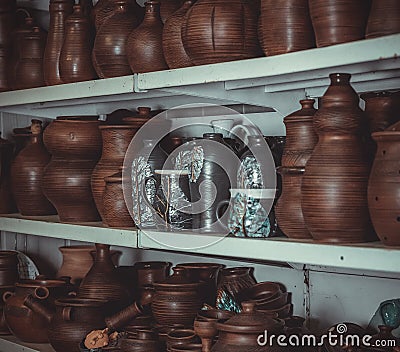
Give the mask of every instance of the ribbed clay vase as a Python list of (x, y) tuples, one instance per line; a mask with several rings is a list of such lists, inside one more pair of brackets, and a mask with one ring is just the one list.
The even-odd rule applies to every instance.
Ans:
[(365, 38), (372, 38), (399, 33), (400, 33), (400, 2), (396, 0), (372, 0), (366, 31)]
[(287, 237), (292, 238), (303, 239), (312, 238), (305, 224), (301, 204), (301, 185), (304, 172), (304, 167), (280, 167), (278, 170), (282, 179), (282, 192), (275, 207), (275, 214), (279, 227)]
[(364, 39), (370, 7), (370, 0), (309, 0), (309, 9), (316, 39), (317, 47), (321, 47), (348, 42)]
[(0, 214), (4, 214), (16, 212), (17, 210), (13, 197), (11, 190), (11, 166), (13, 157), (14, 147), (13, 143), (0, 137)]
[(282, 161), (281, 163), (283, 167), (305, 167), (307, 161), (311, 155), (315, 146), (318, 141), (318, 136), (315, 131), (313, 123), (314, 121), (314, 116), (317, 110), (314, 107), (315, 99), (305, 99), (300, 101), (302, 108), (285, 117), (284, 122), (286, 129), (286, 140), (282, 156)]
[(209, 64), (251, 58), (262, 55), (257, 36), (258, 14), (257, 8), (248, 0), (198, 0), (188, 11), (182, 29), (182, 36), (184, 47), (190, 58), (196, 65)]
[(62, 84), (59, 67), (61, 51), (64, 42), (65, 34), (65, 20), (73, 11), (74, 0), (50, 0), (49, 8), (50, 18), (49, 28), (43, 63), (44, 69), (44, 80), (47, 85), (53, 85)]
[(368, 200), (369, 210), (373, 226), (379, 238), (385, 245), (392, 246), (400, 246), (400, 148), (400, 131), (388, 131), (376, 132), (371, 135), (377, 144), (377, 151), (370, 175), (368, 186)]
[(160, 15), (160, 3), (157, 1), (149, 1), (145, 3), (145, 14), (144, 19), (140, 25), (132, 31), (128, 38), (127, 45), (127, 55), (131, 70), (135, 73), (140, 73), (163, 70), (168, 68), (167, 64), (164, 57), (162, 42), (163, 24)]
[(67, 83), (83, 81), (94, 79), (97, 77), (95, 70), (92, 63), (92, 52), (95, 33), (91, 23), (89, 17), (84, 14), (82, 5), (75, 5), (73, 14), (68, 17), (65, 22), (65, 36), (63, 45), (61, 50), (59, 67), (61, 79), (64, 83)]
[(90, 183), (92, 172), (99, 159), (101, 150), (102, 142), (99, 130), (100, 121), (87, 117), (84, 116), (80, 117), (64, 117), (54, 120), (46, 129), (44, 133), (44, 142), (52, 157), (44, 172), (42, 187), (44, 193), (49, 200), (55, 207), (59, 215), (60, 221), (65, 222), (88, 222), (100, 220), (92, 195)]
[(103, 195), (106, 185), (105, 178), (114, 174), (122, 167), (126, 151), (131, 141), (138, 129), (136, 126), (128, 125), (106, 125), (104, 126), (100, 126), (100, 130), (103, 143), (101, 158), (96, 165), (93, 170), (91, 178), (91, 187), (96, 206), (103, 220), (104, 219), (103, 208)]
[(369, 217), (367, 198), (367, 186), (369, 174), (369, 164), (361, 136), (361, 128), (363, 113), (359, 106), (359, 97), (350, 84), (350, 74), (339, 73), (330, 75), (331, 84), (322, 98), (322, 106), (314, 116), (314, 125), (319, 137), (318, 142), (311, 156), (307, 162), (302, 182), (302, 207), (305, 223), (313, 238), (320, 241), (333, 242), (363, 242), (375, 239)]
[(36, 120), (32, 120), (32, 124), (31, 129), (32, 133), (28, 145), (18, 153), (12, 164), (11, 171), (11, 180), (12, 190), (19, 212), (23, 215), (31, 216), (40, 215), (51, 215), (56, 213), (55, 209), (45, 196), (42, 190), (42, 181), (45, 168), (50, 161), (51, 156), (43, 144), (42, 127), (42, 121)]
[(187, 12), (193, 4), (195, 0), (187, 0), (177, 11), (172, 14), (164, 24), (162, 40), (163, 50), (165, 59), (169, 68), (173, 69), (176, 68), (189, 67), (194, 65), (187, 53), (183, 45), (181, 31), (182, 33), (182, 26)]
[(106, 19), (98, 30), (94, 44), (92, 60), (97, 73), (100, 78), (107, 78), (128, 75), (132, 74), (127, 57), (127, 40), (129, 35), (132, 31), (139, 24), (138, 15), (134, 8), (130, 4), (130, 0), (114, 0), (115, 8), (111, 16)]
[(315, 47), (315, 42), (314, 33), (309, 13), (308, 0), (261, 0), (261, 13), (260, 17), (261, 25), (259, 32), (262, 37), (261, 41), (263, 51), (266, 56), (277, 55), (311, 48)]

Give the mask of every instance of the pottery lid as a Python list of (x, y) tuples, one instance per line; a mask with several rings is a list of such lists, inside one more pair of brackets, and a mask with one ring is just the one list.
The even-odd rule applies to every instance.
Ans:
[(164, 281), (160, 282), (155, 282), (154, 287), (158, 290), (162, 290), (166, 289), (167, 290), (171, 289), (176, 290), (194, 290), (205, 284), (204, 282), (200, 282), (195, 280), (188, 275), (188, 271), (182, 267), (175, 267), (171, 269), (173, 270), (173, 274), (165, 279)]
[(246, 301), (242, 303), (242, 312), (234, 316), (223, 323), (219, 322), (217, 324), (217, 329), (221, 331), (237, 333), (261, 333), (266, 330), (275, 332), (281, 330), (284, 325), (284, 321), (272, 318), (264, 313), (259, 312), (255, 310), (256, 303), (252, 301)]

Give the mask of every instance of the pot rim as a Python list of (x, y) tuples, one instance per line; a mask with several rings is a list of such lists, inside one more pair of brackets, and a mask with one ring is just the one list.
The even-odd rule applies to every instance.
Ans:
[(66, 307), (99, 307), (104, 305), (108, 302), (107, 300), (97, 299), (77, 298), (61, 298), (54, 301), (57, 306)]
[(39, 280), (33, 279), (29, 279), (27, 280), (22, 280), (16, 283), (15, 285), (16, 289), (18, 287), (26, 288), (47, 287), (53, 287), (51, 288), (58, 287), (68, 287), (72, 286), (70, 283), (63, 280), (51, 279), (37, 279)]

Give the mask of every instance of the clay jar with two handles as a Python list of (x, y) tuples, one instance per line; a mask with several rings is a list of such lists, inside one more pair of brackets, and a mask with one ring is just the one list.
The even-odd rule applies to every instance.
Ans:
[(69, 293), (73, 292), (74, 288), (68, 280), (50, 280), (40, 278), (33, 280), (23, 280), (15, 284), (15, 293), (6, 292), (2, 295), (5, 302), (4, 314), (6, 322), (11, 332), (19, 339), (25, 342), (38, 343), (44, 343), (48, 342), (47, 330), (48, 326), (48, 320), (25, 305), (25, 300), (29, 295), (45, 303), (47, 307), (54, 308), (55, 300), (62, 297), (67, 297)]
[(61, 117), (53, 121), (46, 129), (44, 135), (44, 142), (52, 157), (44, 172), (42, 185), (43, 191), (46, 196), (56, 208), (62, 222), (87, 222), (99, 220), (99, 215), (96, 209), (91, 191), (90, 181), (92, 172), (99, 158), (102, 144), (100, 132), (98, 128), (100, 124), (96, 116), (79, 116), (75, 117)]

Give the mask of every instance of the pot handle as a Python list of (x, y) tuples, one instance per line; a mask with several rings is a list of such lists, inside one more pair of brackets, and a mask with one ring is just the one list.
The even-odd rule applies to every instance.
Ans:
[(72, 307), (63, 307), (62, 312), (62, 317), (64, 321), (70, 321), (71, 319), (71, 315)]
[(41, 287), (36, 287), (34, 291), (34, 296), (36, 299), (43, 300), (48, 298), (49, 296), (49, 291), (47, 287), (45, 287), (39, 286)]
[(2, 298), (5, 303), (10, 297), (14, 296), (14, 293), (10, 291), (6, 291), (5, 293), (4, 291)]

